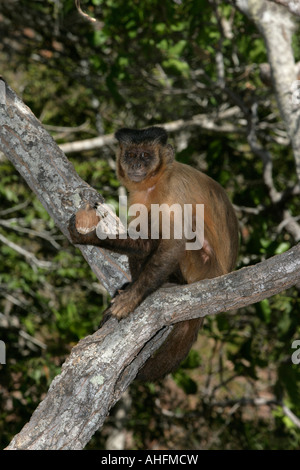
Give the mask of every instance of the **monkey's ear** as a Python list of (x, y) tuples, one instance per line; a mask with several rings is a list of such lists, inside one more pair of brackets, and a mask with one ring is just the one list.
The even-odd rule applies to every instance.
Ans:
[(160, 149), (163, 155), (164, 159), (164, 161), (168, 164), (173, 162), (175, 158), (175, 153), (173, 147), (169, 144), (168, 144)]

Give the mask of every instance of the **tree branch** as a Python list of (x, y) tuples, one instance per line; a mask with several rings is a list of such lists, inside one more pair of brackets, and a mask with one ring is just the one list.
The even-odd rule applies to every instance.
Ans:
[[(294, 285), (300, 280), (300, 244), (288, 251), (261, 263), (221, 277), (186, 286), (161, 289), (150, 297), (131, 315), (119, 323), (112, 317), (100, 330), (79, 342), (63, 366), (61, 374), (54, 379), (45, 398), (35, 411), (30, 421), (13, 440), (7, 449), (82, 449), (103, 422), (110, 409), (136, 376), (139, 369), (164, 341), (172, 329), (173, 323), (201, 316), (211, 315), (248, 305), (273, 295)], [(51, 138), (30, 111), (4, 82), (0, 80), (0, 146), (36, 194), (64, 233), (68, 236), (66, 228), (71, 213), (85, 201), (102, 201), (100, 196), (77, 176), (74, 169)], [(120, 262), (120, 258), (97, 248), (82, 247), (83, 254), (100, 280), (111, 292), (128, 277), (126, 269)]]
[(102, 424), (110, 409), (116, 402), (135, 377), (140, 367), (164, 340), (167, 332), (166, 325), (171, 325), (176, 322), (201, 316), (212, 315), (251, 304), (273, 295), (296, 284), (300, 279), (300, 243), (288, 251), (260, 263), (220, 277), (199, 282), (191, 285), (163, 288), (146, 299), (134, 313), (119, 323), (113, 318), (107, 321), (102, 328), (92, 335), (82, 340), (73, 349), (69, 358), (63, 366), (61, 374), (54, 379), (46, 397), (34, 413), (30, 421), (12, 441), (7, 449), (82, 449), (94, 433)]
[(0, 235), (0, 241), (8, 246), (23, 256), (24, 256), (27, 261), (34, 267), (34, 266), (39, 267), (43, 269), (48, 269), (53, 268), (53, 266), (52, 262), (37, 259), (35, 255), (32, 253), (28, 251), (11, 241), (1, 234)]
[[(51, 137), (30, 110), (0, 77), (0, 148), (7, 157), (13, 164), (39, 199), (65, 236), (69, 237), (67, 226), (69, 220), (73, 212), (87, 202), (93, 203), (98, 202), (102, 203), (104, 198), (78, 176), (73, 167)], [(114, 294), (117, 288), (130, 280), (127, 265), (127, 258), (96, 247), (87, 247), (81, 246), (79, 248), (99, 280), (103, 284), (110, 294)]]
[[(299, 89), (298, 74), (298, 68), (295, 62), (292, 44), (292, 37), (295, 27), (292, 15), (284, 6), (265, 0), (235, 0), (236, 5), (253, 21), (263, 37), (266, 45), (276, 97), (281, 115), (288, 133), (293, 150), (297, 175), (300, 183), (300, 108), (298, 96)], [(286, 4), (292, 4), (292, 1), (285, 1)]]
[(295, 15), (300, 16), (300, 4), (299, 0), (269, 0), (271, 1), (284, 6), (285, 7), (292, 13)]
[[(187, 120), (181, 119), (163, 124), (160, 125), (170, 132), (177, 132), (191, 126), (199, 127), (207, 131), (219, 133), (246, 133), (241, 124), (238, 126), (227, 121), (228, 118), (233, 117), (238, 117), (240, 113), (240, 109), (236, 106), (209, 116), (206, 114), (198, 114)], [(106, 145), (112, 145), (115, 140), (113, 134), (108, 134), (106, 135), (68, 143), (64, 143), (60, 145), (60, 149), (65, 153), (80, 152), (100, 148)], [(220, 123), (219, 121), (225, 121)]]

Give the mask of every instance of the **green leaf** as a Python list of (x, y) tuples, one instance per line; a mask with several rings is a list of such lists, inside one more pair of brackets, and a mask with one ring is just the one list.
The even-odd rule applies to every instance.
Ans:
[(173, 375), (174, 379), (178, 386), (182, 388), (185, 392), (187, 394), (193, 394), (197, 393), (198, 387), (196, 382), (192, 379), (181, 369), (180, 370), (174, 373)]
[(290, 249), (291, 246), (290, 243), (287, 242), (283, 242), (279, 244), (274, 253), (275, 254), (281, 254)]
[(269, 303), (269, 299), (264, 299), (259, 303), (261, 311), (263, 314), (264, 319), (266, 323), (269, 323), (271, 318), (272, 310)]

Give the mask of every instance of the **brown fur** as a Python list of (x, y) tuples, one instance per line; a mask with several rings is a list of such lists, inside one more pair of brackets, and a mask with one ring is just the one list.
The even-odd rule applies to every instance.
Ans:
[[(119, 180), (124, 184), (129, 192), (129, 206), (136, 203), (143, 204), (147, 207), (150, 222), (151, 204), (186, 204), (192, 204), (195, 213), (196, 204), (204, 204), (204, 224), (205, 238), (202, 249), (187, 251), (185, 247), (186, 240), (170, 239), (112, 239), (100, 240), (97, 236), (95, 230), (84, 235), (76, 230), (76, 217), (71, 220), (69, 228), (74, 243), (99, 245), (128, 255), (133, 282), (123, 290), (113, 300), (108, 312), (120, 319), (126, 316), (138, 306), (144, 298), (168, 281), (183, 283), (191, 283), (207, 278), (212, 278), (230, 272), (235, 266), (238, 247), (238, 226), (233, 208), (223, 188), (208, 176), (186, 165), (174, 161), (174, 153), (172, 147), (166, 143), (166, 132), (159, 128), (151, 128), (144, 131), (124, 129), (116, 134), (120, 146), (117, 152), (117, 172)], [(176, 324), (166, 341), (154, 356), (148, 360), (137, 377), (144, 380), (155, 380), (176, 369), (188, 353), (202, 324), (202, 318)], [(85, 220), (81, 211), (79, 220)], [(95, 220), (90, 214), (86, 220)]]

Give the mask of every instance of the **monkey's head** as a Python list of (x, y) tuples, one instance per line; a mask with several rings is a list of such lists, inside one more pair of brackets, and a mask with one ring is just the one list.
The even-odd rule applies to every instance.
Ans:
[(159, 127), (153, 127), (142, 130), (123, 128), (117, 131), (115, 136), (119, 143), (119, 148), (117, 152), (117, 174), (119, 179), (126, 187), (141, 183), (147, 180), (151, 183), (165, 168), (173, 162), (174, 158), (174, 152), (172, 147), (167, 142), (168, 135), (164, 129)]

